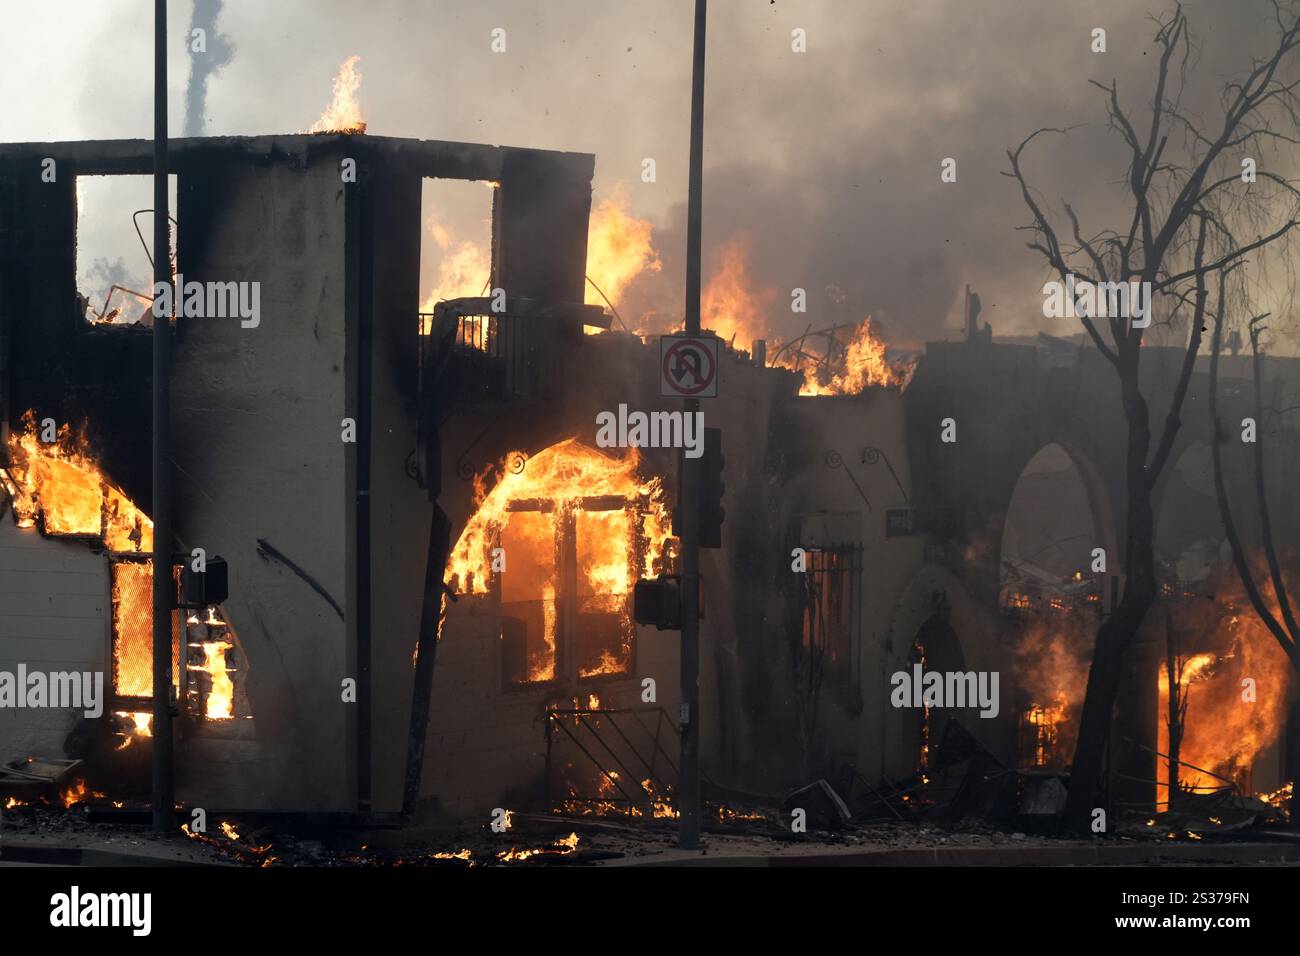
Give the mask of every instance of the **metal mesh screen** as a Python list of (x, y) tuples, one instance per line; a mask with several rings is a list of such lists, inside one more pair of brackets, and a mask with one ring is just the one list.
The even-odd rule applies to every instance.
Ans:
[[(130, 698), (151, 698), (153, 694), (152, 673), (152, 567), (147, 561), (119, 561), (112, 564), (112, 611), (113, 689), (116, 696)], [(179, 685), (180, 641), (180, 614), (174, 611), (172, 615), (172, 640), (173, 683)]]

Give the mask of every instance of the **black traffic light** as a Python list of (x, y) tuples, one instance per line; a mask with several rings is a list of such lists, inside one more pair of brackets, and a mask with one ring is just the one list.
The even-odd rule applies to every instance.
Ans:
[(673, 575), (662, 575), (655, 579), (642, 579), (635, 582), (633, 597), (633, 614), (635, 622), (640, 625), (653, 625), (660, 630), (680, 630), (682, 621), (682, 607), (680, 587), (680, 577)]
[(181, 556), (182, 561), (178, 607), (190, 609), (206, 607), (224, 602), (228, 597), (228, 564), (223, 558), (216, 556), (205, 559), (205, 571), (194, 571), (189, 556)]
[(702, 476), (700, 515), (700, 546), (704, 548), (720, 548), (722, 544), (722, 525), (725, 518), (723, 503), (725, 488), (723, 473), (725, 462), (721, 446), (721, 428), (705, 428), (704, 433), (704, 445), (701, 470)]

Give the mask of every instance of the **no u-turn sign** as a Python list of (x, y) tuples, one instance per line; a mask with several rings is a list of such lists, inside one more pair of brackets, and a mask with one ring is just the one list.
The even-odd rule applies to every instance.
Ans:
[(679, 334), (660, 336), (660, 393), (664, 396), (693, 397), (716, 397), (717, 391), (719, 341), (716, 337)]

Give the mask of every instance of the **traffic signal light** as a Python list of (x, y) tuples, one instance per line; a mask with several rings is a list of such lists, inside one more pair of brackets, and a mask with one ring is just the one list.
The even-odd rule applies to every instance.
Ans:
[(206, 558), (203, 571), (194, 571), (189, 555), (181, 555), (180, 593), (177, 607), (190, 609), (203, 608), (224, 602), (228, 597), (228, 569), (227, 562), (219, 556)]
[(633, 596), (633, 618), (638, 625), (653, 625), (660, 630), (680, 629), (682, 621), (682, 607), (679, 576), (662, 575), (655, 579), (642, 579), (635, 582)]
[(704, 433), (704, 445), (701, 469), (702, 473), (700, 515), (700, 546), (704, 548), (721, 548), (722, 525), (725, 518), (723, 503), (725, 488), (723, 473), (725, 462), (721, 447), (721, 428), (705, 428)]

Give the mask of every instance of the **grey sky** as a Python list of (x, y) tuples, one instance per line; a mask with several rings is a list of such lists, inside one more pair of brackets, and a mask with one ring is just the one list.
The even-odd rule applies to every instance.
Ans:
[[(1135, 109), (1149, 97), (1154, 55), (1148, 13), (1169, 9), (1161, 2), (997, 0), (713, 0), (710, 11), (706, 115), (705, 280), (721, 244), (740, 230), (749, 235), (757, 281), (780, 293), (768, 322), (775, 333), (796, 334), (817, 317), (788, 314), (789, 289), (808, 287), (812, 311), (827, 309), (826, 285), (845, 291), (847, 316), (878, 315), (890, 340), (908, 344), (956, 334), (962, 286), (979, 290), (994, 331), (1073, 333), (1073, 322), (1041, 317), (1043, 267), (1013, 228), (1027, 219), (1013, 182), (1003, 177), (1005, 150), (1038, 126), (1086, 123), (1064, 143), (1043, 143), (1026, 165), (1047, 200), (1068, 196), (1092, 229), (1116, 224), (1123, 164), (1091, 79), (1118, 78), (1123, 101)], [(366, 0), (226, 0), (219, 25), (237, 47), (233, 58), (207, 83), (207, 134), (291, 132), (307, 128), (326, 104), (337, 65), (353, 53), (361, 57), (363, 109), (373, 133), (588, 151), (597, 154), (597, 196), (625, 183), (633, 213), (653, 220), (665, 271), (628, 292), (629, 309), (679, 309), (688, 124), (691, 0)], [(0, 142), (150, 136), (152, 4), (146, 0), (6, 0), (0, 10), (8, 55), (0, 60), (0, 86), (9, 92), (0, 119)], [(1185, 2), (1202, 48), (1188, 100), (1213, 117), (1219, 86), (1270, 41), (1263, 0)], [(193, 7), (188, 0), (172, 0), (171, 129), (182, 130), (189, 63), (184, 43)], [(950, 155), (958, 160), (958, 183), (940, 184), (939, 162)], [(1107, 29), (1108, 53), (1089, 52), (1090, 29)], [(658, 182), (640, 183), (641, 158), (657, 159)], [(490, 52), (490, 30), (507, 29), (507, 53)], [(791, 53), (790, 30), (807, 30), (808, 53)], [(1266, 160), (1289, 175), (1298, 165), (1286, 155)], [(476, 235), (474, 223), (461, 221), (457, 231)]]

